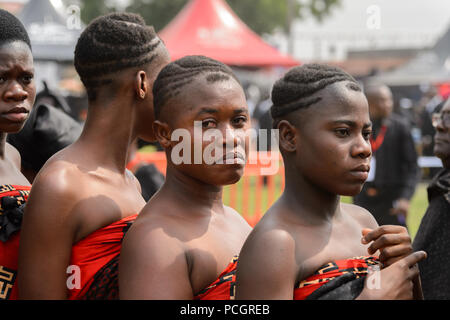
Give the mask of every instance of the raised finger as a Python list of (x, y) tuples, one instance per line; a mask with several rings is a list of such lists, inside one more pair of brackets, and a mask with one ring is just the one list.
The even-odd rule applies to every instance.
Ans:
[(402, 233), (398, 234), (384, 234), (382, 235), (378, 238), (369, 246), (368, 250), (369, 254), (373, 254), (378, 250), (380, 250), (386, 247), (394, 246), (402, 244), (407, 244), (408, 246), (411, 242), (410, 236), (407, 234)]
[(385, 265), (383, 266), (388, 266), (408, 255), (413, 251), (412, 246), (409, 244), (401, 244), (403, 245), (392, 246), (384, 248), (383, 247), (380, 251), (379, 260)]
[(406, 228), (402, 226), (392, 225), (383, 225), (368, 233), (364, 236), (363, 237), (362, 241), (365, 245), (377, 239), (381, 236), (385, 234), (391, 234), (408, 233)]
[(416, 251), (418, 252), (414, 252), (401, 260), (406, 266), (410, 268), (419, 262), (427, 258), (427, 253), (424, 251)]

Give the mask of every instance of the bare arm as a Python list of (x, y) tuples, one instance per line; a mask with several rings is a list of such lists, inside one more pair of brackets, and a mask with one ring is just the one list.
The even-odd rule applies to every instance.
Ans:
[(144, 226), (133, 225), (127, 233), (122, 245), (119, 272), (119, 287), (120, 299), (129, 300), (193, 300), (193, 292), (190, 280), (188, 266), (184, 250), (178, 241), (168, 235), (164, 232), (164, 228), (159, 228), (151, 229)]
[(292, 300), (296, 278), (297, 271), (295, 259), (295, 242), (286, 232), (278, 230), (272, 230), (267, 232), (261, 233), (252, 232), (244, 245), (239, 257), (237, 269), (236, 282), (236, 300)]
[(19, 268), (18, 279), (20, 299), (37, 299), (41, 300), (52, 299), (67, 299), (67, 276), (66, 271), (70, 261), (71, 252), (76, 226), (71, 215), (76, 199), (73, 192), (69, 190), (73, 187), (65, 182), (64, 175), (56, 174), (41, 175), (34, 183), (25, 211), (21, 234), (19, 253)]

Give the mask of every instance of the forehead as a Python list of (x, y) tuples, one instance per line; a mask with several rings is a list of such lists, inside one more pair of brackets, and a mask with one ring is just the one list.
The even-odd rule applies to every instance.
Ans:
[(16, 42), (7, 43), (0, 46), (0, 68), (5, 69), (14, 68), (12, 67), (20, 66), (24, 69), (29, 69), (33, 68), (33, 57), (31, 52), (28, 46), (24, 42), (20, 41), (14, 41)]
[(322, 97), (321, 101), (311, 106), (305, 110), (307, 113), (307, 119), (315, 119), (331, 120), (347, 116), (358, 118), (364, 122), (369, 121), (369, 111), (367, 99), (361, 91), (356, 91), (348, 88), (349, 83), (347, 80), (342, 82), (334, 83), (315, 94), (314, 97)]
[(191, 82), (186, 85), (175, 99), (184, 105), (184, 111), (194, 113), (203, 108), (215, 108), (220, 109), (223, 107), (247, 108), (246, 100), (244, 92), (240, 84), (230, 76), (228, 80), (221, 80), (212, 82), (207, 80), (207, 74), (194, 77)]

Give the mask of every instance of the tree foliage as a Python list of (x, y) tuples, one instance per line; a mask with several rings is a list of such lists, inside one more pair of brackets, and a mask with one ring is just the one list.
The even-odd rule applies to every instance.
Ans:
[[(340, 0), (231, 0), (226, 0), (229, 5), (242, 20), (254, 31), (259, 34), (269, 33), (273, 32), (276, 28), (288, 29), (288, 24), (289, 18), (303, 18), (310, 14), (320, 21), (330, 13), (333, 8), (340, 4)], [(149, 25), (153, 25), (158, 32), (167, 25), (186, 4), (189, 0), (132, 0), (130, 5), (127, 9), (127, 11), (141, 14)], [(104, 1), (82, 0), (82, 22), (89, 23), (93, 18), (111, 11), (114, 9), (105, 5)]]

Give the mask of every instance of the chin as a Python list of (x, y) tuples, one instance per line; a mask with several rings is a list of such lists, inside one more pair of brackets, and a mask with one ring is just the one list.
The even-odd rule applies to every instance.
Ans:
[(22, 123), (17, 123), (5, 125), (0, 129), (0, 131), (6, 133), (10, 134), (14, 134), (18, 133), (22, 130), (25, 125), (26, 121)]
[(364, 184), (359, 184), (361, 185), (350, 186), (346, 188), (339, 191), (338, 194), (342, 196), (349, 196), (353, 197), (357, 195), (362, 191), (363, 185)]
[(223, 186), (230, 185), (237, 183), (242, 178), (243, 174), (243, 172), (239, 171), (240, 172), (229, 173), (225, 175), (226, 174), (217, 175), (215, 181), (216, 181), (215, 185), (219, 185)]

